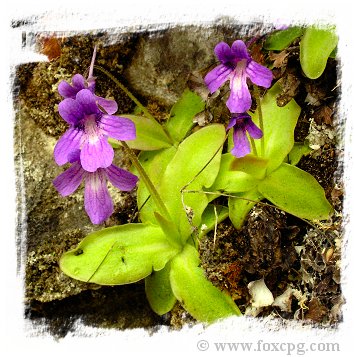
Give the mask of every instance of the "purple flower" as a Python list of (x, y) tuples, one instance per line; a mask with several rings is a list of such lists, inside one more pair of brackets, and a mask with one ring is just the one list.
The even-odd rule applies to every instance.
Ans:
[(108, 142), (108, 136), (118, 140), (133, 140), (137, 137), (134, 123), (127, 118), (104, 114), (97, 106), (95, 95), (88, 89), (82, 89), (76, 94), (75, 99), (71, 98), (67, 98), (59, 103), (58, 109), (61, 116), (70, 126), (69, 128), (59, 140), (56, 145), (54, 151), (55, 160), (58, 165), (62, 165), (68, 162), (69, 155), (76, 150), (81, 149), (80, 156), (81, 164), (85, 171), (94, 172), (99, 168), (105, 168), (111, 165), (113, 159), (114, 153), (113, 149)]
[(231, 113), (243, 113), (250, 109), (252, 101), (250, 93), (247, 84), (247, 77), (255, 84), (266, 88), (270, 88), (273, 77), (271, 70), (253, 61), (247, 50), (245, 42), (238, 40), (233, 43), (231, 47), (225, 42), (220, 42), (215, 48), (215, 53), (221, 64), (216, 67), (205, 76), (205, 82), (212, 94), (219, 88), (229, 79), (231, 92), (226, 104)]
[(127, 171), (112, 164), (105, 168), (100, 168), (93, 172), (89, 172), (84, 170), (80, 162), (78, 150), (71, 154), (69, 158), (72, 166), (54, 179), (53, 183), (58, 192), (63, 196), (67, 196), (73, 193), (80, 185), (83, 180), (85, 183), (85, 188), (84, 197), (85, 209), (93, 224), (99, 224), (106, 220), (113, 212), (113, 203), (107, 188), (107, 180), (122, 191), (131, 191), (135, 186), (138, 180), (138, 177)]
[(95, 86), (95, 81), (88, 82), (81, 74), (77, 74), (72, 77), (72, 82), (71, 86), (67, 81), (61, 81), (58, 87), (58, 91), (61, 96), (65, 98), (75, 99), (77, 94), (83, 89), (88, 89), (94, 96), (95, 100), (98, 105), (104, 109), (107, 114), (113, 114), (117, 111), (118, 107), (116, 101), (100, 97), (94, 94)]
[(251, 137), (255, 139), (260, 139), (263, 135), (262, 131), (254, 124), (251, 118), (246, 112), (242, 114), (233, 114), (227, 129), (228, 130), (233, 127), (234, 130), (233, 135), (234, 146), (230, 153), (238, 158), (243, 157), (251, 152), (250, 144), (247, 135), (247, 131)]
[(108, 114), (114, 114), (118, 108), (117, 103), (113, 100), (106, 99), (99, 96), (95, 95), (95, 78), (93, 75), (93, 69), (96, 56), (96, 46), (94, 49), (92, 60), (90, 65), (89, 74), (87, 80), (80, 74), (77, 74), (72, 77), (71, 84), (63, 80), (59, 83), (58, 87), (58, 91), (60, 95), (66, 99), (67, 98), (75, 99), (78, 92), (84, 89), (89, 89), (93, 94), (98, 105), (102, 107), (106, 112)]

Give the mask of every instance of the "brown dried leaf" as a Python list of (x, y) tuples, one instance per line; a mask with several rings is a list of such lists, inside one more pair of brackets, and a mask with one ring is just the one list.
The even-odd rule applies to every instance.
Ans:
[(192, 71), (194, 72), (190, 73), (188, 78), (187, 83), (188, 88), (196, 93), (201, 96), (204, 101), (206, 101), (209, 95), (209, 90), (204, 81), (204, 76), (202, 72), (198, 71)]
[(317, 83), (309, 82), (311, 83), (306, 83), (305, 86), (307, 92), (307, 96), (305, 100), (308, 103), (314, 106), (318, 106), (322, 104), (322, 102), (327, 95), (326, 90), (325, 88), (321, 86)]
[(341, 307), (342, 309), (342, 306), (345, 302), (344, 297), (340, 295), (331, 300), (333, 304), (333, 305), (330, 312), (330, 321), (333, 322), (337, 322), (341, 320), (342, 312)]
[(281, 107), (285, 106), (287, 104), (297, 95), (299, 88), (300, 83), (301, 83), (297, 76), (291, 73), (287, 73), (279, 82), (280, 83), (282, 88), (282, 92), (280, 94), (277, 98), (277, 105)]
[(285, 50), (282, 51), (278, 53), (272, 52), (269, 53), (269, 57), (273, 62), (274, 60), (272, 68), (278, 68), (285, 67), (287, 63), (286, 59), (290, 53)]
[(342, 197), (344, 192), (343, 193), (343, 188), (336, 186), (335, 185), (331, 192), (331, 199), (333, 203), (337, 203), (341, 197)]
[(39, 42), (41, 46), (40, 52), (48, 57), (49, 61), (51, 61), (61, 56), (61, 50), (60, 41), (58, 38), (54, 37), (43, 37), (41, 38), (40, 38)]
[(325, 105), (318, 109), (314, 114), (314, 118), (317, 124), (319, 125), (323, 123), (330, 125), (332, 124), (332, 119), (333, 111), (330, 107)]
[(256, 63), (264, 64), (264, 55), (262, 52), (262, 44), (260, 43), (256, 43), (249, 49), (250, 53), (250, 54), (254, 61), (258, 62)]
[(321, 303), (318, 298), (312, 298), (308, 305), (308, 309), (305, 315), (305, 319), (308, 319), (318, 323), (322, 321), (323, 317), (328, 313), (328, 309), (323, 305)]

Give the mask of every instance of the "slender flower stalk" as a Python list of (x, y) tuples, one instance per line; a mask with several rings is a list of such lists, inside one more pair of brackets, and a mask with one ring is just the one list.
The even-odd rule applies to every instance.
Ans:
[(87, 79), (86, 79), (80, 74), (75, 74), (72, 79), (71, 84), (63, 80), (59, 83), (58, 90), (59, 94), (66, 99), (67, 98), (75, 99), (78, 92), (83, 89), (87, 89), (91, 91), (94, 96), (97, 103), (107, 114), (114, 114), (118, 108), (117, 104), (114, 100), (106, 99), (102, 97), (95, 95), (95, 87), (96, 85), (95, 78), (93, 75), (94, 64), (96, 56), (96, 48), (95, 46), (92, 58)]
[[(259, 88), (255, 85), (254, 84), (253, 89), (254, 89), (255, 97), (257, 105), (258, 114), (260, 130), (263, 132), (264, 132), (264, 128), (262, 110), (260, 96)], [(264, 156), (265, 151), (264, 146), (264, 136), (262, 136), (261, 139), (261, 156)]]
[(122, 142), (123, 147), (125, 148), (133, 164), (136, 168), (139, 174), (141, 179), (145, 184), (150, 194), (164, 217), (171, 221), (171, 218), (169, 213), (164, 203), (154, 185), (147, 174), (144, 169), (139, 162), (137, 158), (133, 152), (125, 142)]

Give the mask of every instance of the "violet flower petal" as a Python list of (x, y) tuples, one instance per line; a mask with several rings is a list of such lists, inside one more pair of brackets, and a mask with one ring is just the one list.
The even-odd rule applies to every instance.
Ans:
[(68, 162), (73, 163), (77, 161), (80, 161), (80, 154), (81, 150), (79, 149), (77, 149), (69, 153), (68, 158), (67, 156)]
[(83, 108), (77, 101), (71, 98), (67, 98), (65, 99), (59, 103), (58, 108), (59, 113), (62, 118), (68, 123), (72, 125), (77, 125), (80, 120), (84, 117), (84, 113)]
[(86, 115), (95, 114), (98, 112), (98, 107), (97, 107), (94, 94), (89, 90), (87, 89), (83, 89), (78, 92), (76, 96), (76, 100), (82, 107)]
[(204, 79), (205, 83), (207, 86), (210, 92), (213, 93), (221, 87), (229, 78), (229, 77), (233, 70), (231, 67), (225, 65), (225, 64), (221, 64), (217, 66), (206, 75)]
[(111, 165), (105, 169), (106, 174), (109, 180), (114, 186), (118, 188), (122, 191), (131, 191), (136, 185), (138, 180), (137, 176), (127, 171), (112, 164), (113, 165)]
[(65, 98), (68, 98), (75, 99), (76, 93), (77, 95), (77, 90), (74, 88), (67, 82), (63, 80), (63, 81), (60, 82), (58, 86), (58, 91), (61, 96)]
[(98, 135), (95, 141), (89, 140), (92, 138), (86, 137), (81, 149), (80, 158), (82, 166), (85, 170), (89, 172), (93, 172), (100, 168), (105, 168), (111, 165), (113, 160), (114, 154), (113, 148), (108, 142), (107, 137), (102, 135)]
[(232, 117), (226, 129), (227, 131), (233, 127), (236, 123), (237, 119), (237, 117)]
[(105, 134), (117, 140), (132, 140), (136, 139), (136, 130), (135, 125), (130, 119), (122, 117), (109, 115), (103, 115), (100, 120), (100, 127)]
[(221, 42), (217, 44), (214, 50), (215, 54), (219, 61), (223, 64), (225, 64), (233, 60), (233, 55), (230, 47), (227, 43), (223, 42)]
[(273, 79), (273, 76), (272, 71), (254, 61), (249, 61), (251, 62), (247, 65), (246, 72), (247, 75), (254, 84), (267, 88), (269, 88)]
[(253, 119), (248, 119), (245, 125), (245, 127), (251, 137), (255, 139), (260, 139), (263, 135), (263, 133), (261, 129), (255, 125), (255, 123), (251, 120)]
[(75, 74), (72, 78), (72, 85), (74, 89), (75, 89), (77, 93), (81, 90), (86, 88), (86, 82), (84, 77), (80, 74)]
[(98, 106), (99, 105), (110, 115), (114, 114), (118, 109), (118, 107), (117, 102), (113, 100), (107, 99), (97, 96), (95, 96)]
[(226, 104), (231, 113), (243, 113), (250, 109), (252, 101), (251, 96), (246, 82), (246, 78), (245, 71), (242, 69), (238, 70), (238, 65), (237, 68), (233, 73), (230, 79), (230, 86), (231, 92)]
[(62, 173), (53, 180), (53, 184), (59, 193), (63, 196), (67, 196), (71, 194), (76, 191), (76, 190), (80, 185), (84, 176), (85, 172), (82, 168), (80, 162), (74, 162), (71, 167)]
[(95, 172), (86, 174), (85, 182), (84, 201), (85, 209), (90, 219), (93, 224), (100, 224), (106, 220), (113, 212), (113, 203), (107, 188), (106, 176), (103, 170), (100, 169)]
[(245, 59), (249, 61), (251, 58), (248, 52), (247, 48), (245, 44), (242, 40), (238, 40), (234, 41), (231, 47), (231, 51), (233, 55), (234, 58), (238, 61)]
[(80, 148), (81, 139), (83, 135), (83, 131), (73, 128), (69, 128), (58, 141), (54, 149), (54, 156), (55, 160), (58, 165), (62, 165), (68, 162), (68, 157), (70, 153), (79, 149)]
[(234, 146), (232, 150), (231, 149), (231, 154), (238, 158), (243, 157), (251, 152), (250, 144), (246, 134), (246, 131), (244, 127), (236, 127), (238, 128), (234, 128), (233, 138)]

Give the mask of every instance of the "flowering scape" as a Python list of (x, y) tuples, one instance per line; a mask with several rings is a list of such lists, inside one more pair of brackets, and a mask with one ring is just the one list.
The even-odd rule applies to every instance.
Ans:
[(262, 132), (252, 121), (250, 117), (246, 112), (250, 109), (252, 102), (247, 82), (248, 77), (254, 84), (267, 88), (270, 88), (273, 77), (271, 70), (253, 61), (248, 52), (247, 47), (243, 41), (238, 40), (233, 43), (231, 47), (225, 42), (221, 42), (215, 46), (215, 53), (221, 64), (216, 67), (207, 74), (204, 79), (207, 86), (211, 93), (216, 92), (226, 81), (230, 80), (230, 95), (226, 104), (232, 115), (232, 118), (227, 129), (234, 128), (234, 136), (233, 134), (234, 147), (231, 153), (237, 157), (245, 156), (251, 152), (250, 145), (246, 134), (247, 130), (251, 137), (257, 139), (262, 138)]
[(106, 220), (113, 212), (113, 204), (107, 188), (107, 179), (116, 187), (123, 191), (131, 191), (136, 185), (138, 178), (131, 173), (112, 164), (114, 156), (113, 148), (108, 142), (108, 137), (120, 140), (132, 140), (136, 138), (135, 124), (129, 119), (112, 115), (117, 111), (117, 103), (113, 100), (104, 99), (94, 94), (95, 86), (95, 80), (93, 76), (93, 67), (96, 53), (95, 49), (87, 81), (80, 73), (73, 76), (71, 85), (63, 80), (58, 87), (59, 92), (65, 99), (58, 106), (59, 114), (70, 126), (57, 143), (54, 150), (54, 157), (57, 164), (63, 165), (69, 162), (73, 165), (52, 182), (62, 196), (68, 196), (75, 191), (84, 179), (85, 185), (85, 209), (93, 224), (99, 224)]

